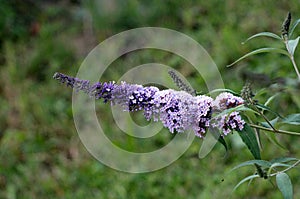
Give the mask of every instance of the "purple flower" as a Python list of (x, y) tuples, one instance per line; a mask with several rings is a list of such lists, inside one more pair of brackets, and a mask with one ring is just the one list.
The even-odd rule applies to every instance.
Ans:
[(222, 130), (222, 136), (226, 136), (228, 134), (233, 130), (242, 130), (244, 127), (245, 122), (241, 117), (238, 112), (235, 111), (228, 115), (223, 115), (220, 117), (218, 119), (216, 123), (214, 123), (214, 126), (217, 127)]
[(202, 96), (197, 96), (195, 100), (196, 108), (196, 117), (194, 120), (195, 123), (192, 125), (195, 132), (195, 135), (199, 137), (203, 137), (206, 131), (210, 124), (210, 122), (212, 111), (212, 105), (213, 99), (207, 96), (201, 95)]
[(209, 125), (209, 121), (211, 116), (211, 106), (212, 98), (205, 96), (199, 96), (195, 97), (191, 95), (184, 91), (175, 91), (170, 89), (157, 92), (154, 97), (154, 105), (150, 110), (146, 112), (147, 119), (154, 118), (154, 121), (161, 120), (164, 126), (168, 128), (172, 134), (176, 129), (176, 132), (184, 132), (185, 130), (192, 129), (197, 137), (202, 137), (206, 130)]
[(129, 111), (133, 111), (142, 110), (146, 111), (150, 110), (154, 103), (153, 101), (155, 93), (159, 91), (160, 90), (156, 87), (150, 86), (152, 87), (144, 87), (140, 85), (134, 84), (129, 84), (125, 82), (121, 82), (121, 84), (120, 85), (116, 85), (114, 89), (111, 94), (111, 99), (112, 105), (118, 104), (124, 107), (124, 110)]
[(224, 93), (219, 94), (216, 98), (213, 103), (213, 106), (214, 110), (217, 110), (222, 111), (231, 108), (235, 107), (244, 103), (244, 100), (240, 97), (234, 96), (233, 94), (226, 92), (222, 92)]
[(220, 128), (223, 132), (222, 135), (226, 135), (233, 130), (242, 130), (245, 124), (238, 112), (233, 112), (230, 114), (219, 116), (212, 123), (211, 119), (213, 111), (219, 112), (243, 104), (242, 98), (234, 96), (230, 93), (222, 93), (214, 100), (210, 97), (204, 95), (194, 96), (184, 91), (177, 91), (170, 89), (161, 91), (156, 87), (151, 86), (147, 87), (140, 85), (123, 82), (119, 85), (114, 82), (106, 82), (102, 83), (98, 82), (91, 85), (88, 80), (82, 80), (59, 73), (55, 73), (53, 78), (64, 84), (73, 88), (77, 91), (82, 91), (86, 93), (91, 97), (98, 99), (102, 99), (106, 102), (111, 102), (111, 105), (121, 105), (124, 109), (124, 111), (136, 111), (140, 110), (144, 111), (144, 115), (147, 120), (153, 119), (155, 121), (160, 120), (164, 127), (168, 128), (171, 133), (178, 132), (180, 133), (190, 129), (194, 131), (195, 135), (199, 137), (204, 137), (207, 129), (210, 125)]
[[(214, 118), (214, 121), (212, 122), (212, 126), (217, 127), (222, 131), (222, 135), (224, 136), (228, 134), (233, 130), (242, 130), (244, 126), (245, 122), (241, 117), (238, 112), (237, 113), (236, 111), (229, 114), (224, 114), (221, 116)], [(223, 111), (227, 109), (233, 108), (244, 103), (244, 100), (240, 97), (235, 96), (232, 94), (227, 92), (223, 92), (217, 96), (213, 103), (213, 110), (217, 112)]]
[(73, 88), (77, 91), (82, 91), (86, 93), (91, 97), (93, 97), (96, 99), (104, 99), (105, 103), (110, 100), (111, 100), (111, 96), (112, 92), (116, 86), (117, 85), (113, 82), (103, 83), (98, 82), (92, 85), (89, 84), (91, 83), (87, 80), (80, 80), (80, 79), (68, 76), (61, 73), (55, 73), (53, 77), (55, 79), (59, 81), (64, 84)]
[(80, 79), (68, 76), (61, 73), (55, 73), (53, 77), (55, 79), (59, 81), (64, 84), (65, 83), (66, 85), (76, 89), (77, 91), (80, 90), (84, 91), (84, 92), (88, 93), (90, 86), (90, 82), (87, 80), (80, 80)]

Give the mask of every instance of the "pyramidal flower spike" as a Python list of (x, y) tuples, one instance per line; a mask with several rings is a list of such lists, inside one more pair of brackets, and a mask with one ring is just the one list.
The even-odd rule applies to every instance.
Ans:
[(216, 126), (224, 131), (222, 135), (226, 135), (233, 130), (240, 130), (243, 128), (244, 122), (238, 112), (234, 112), (229, 115), (229, 117), (220, 117), (218, 123), (211, 124), (212, 113), (214, 109), (223, 110), (234, 107), (243, 103), (242, 99), (229, 93), (221, 93), (214, 101), (211, 97), (203, 95), (194, 96), (185, 91), (177, 91), (170, 89), (160, 91), (157, 87), (151, 86), (146, 87), (136, 84), (130, 84), (123, 81), (119, 84), (117, 84), (113, 81), (103, 83), (99, 82), (92, 84), (87, 80), (83, 80), (65, 75), (61, 73), (55, 73), (53, 78), (77, 91), (81, 91), (96, 99), (103, 99), (105, 103), (109, 102), (113, 105), (121, 105), (124, 111), (143, 111), (144, 115), (147, 120), (161, 121), (164, 127), (168, 128), (171, 133), (177, 132), (180, 133), (190, 129), (194, 131), (195, 135), (201, 138), (204, 137), (207, 130), (210, 125)]

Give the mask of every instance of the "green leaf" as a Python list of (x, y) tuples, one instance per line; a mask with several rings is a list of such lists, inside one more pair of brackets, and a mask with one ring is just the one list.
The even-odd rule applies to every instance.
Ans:
[(241, 43), (244, 44), (250, 40), (254, 38), (264, 36), (273, 38), (281, 40), (281, 37), (273, 33), (269, 32), (260, 32), (262, 33), (258, 33), (250, 37), (243, 42)]
[(241, 167), (252, 165), (255, 165), (256, 164), (264, 168), (267, 168), (271, 166), (272, 164), (271, 162), (263, 160), (249, 160), (251, 161), (247, 161), (240, 164), (236, 166), (229, 171), (231, 171), (235, 170)]
[(284, 124), (300, 125), (300, 113), (296, 114), (293, 114), (289, 115), (284, 119), (280, 122)]
[(272, 113), (280, 118), (283, 118), (280, 114), (272, 110), (268, 107), (264, 105), (260, 104), (259, 104), (254, 105), (258, 108), (263, 109), (261, 110), (266, 110)]
[(247, 107), (246, 107), (242, 104), (243, 105), (239, 105), (235, 107), (227, 109), (214, 116), (214, 118), (217, 118), (224, 115), (228, 115), (235, 111), (239, 111), (237, 112), (243, 111), (250, 112), (258, 114), (256, 111)]
[(299, 37), (298, 37), (294, 40), (288, 40), (288, 44), (287, 42), (288, 48), (287, 48), (289, 52), (293, 57), (296, 48), (298, 44), (299, 40)]
[(297, 158), (289, 157), (278, 157), (280, 158), (275, 158), (270, 161), (272, 164), (275, 163), (284, 163), (292, 161), (298, 161), (298, 159)]
[(225, 140), (221, 135), (218, 140), (218, 142), (220, 142), (224, 147), (227, 153), (228, 150), (228, 147)]
[(234, 62), (229, 65), (227, 65), (227, 67), (231, 67), (232, 66), (238, 62), (252, 55), (258, 54), (260, 53), (271, 52), (283, 54), (289, 56), (288, 52), (284, 50), (276, 48), (260, 48), (262, 49), (258, 49), (251, 52), (243, 56)]
[(239, 130), (238, 132), (241, 138), (248, 148), (256, 160), (257, 159), (261, 159), (259, 146), (255, 134), (253, 130), (249, 125), (245, 124), (243, 130)]
[(259, 175), (255, 174), (256, 175), (252, 175), (247, 177), (242, 180), (234, 187), (233, 191), (234, 191), (243, 183), (249, 180), (253, 180), (252, 179), (260, 177)]
[(280, 94), (278, 93), (275, 94), (268, 98), (266, 102), (265, 101), (264, 106), (268, 107), (266, 106), (270, 105), (268, 104), (271, 103), (275, 98), (276, 97)]
[(291, 30), (289, 32), (289, 37), (290, 39), (297, 25), (300, 23), (300, 19), (299, 19), (295, 21), (292, 26)]
[[(277, 172), (278, 172), (278, 169), (275, 167), (289, 167), (286, 169), (290, 169), (288, 168), (292, 167), (292, 165), (281, 163), (275, 162), (277, 163), (273, 163), (272, 166), (268, 169), (267, 176), (270, 176), (273, 169)], [(274, 169), (275, 168), (277, 169)]]
[(271, 167), (269, 168), (280, 167), (289, 167), (292, 165), (281, 163), (273, 163)]
[[(275, 125), (278, 121), (279, 118), (277, 117), (274, 119), (269, 121), (269, 122), (272, 126), (276, 126)], [(268, 128), (272, 128), (271, 127), (267, 122), (261, 122), (261, 125)]]
[(293, 189), (291, 181), (289, 177), (286, 173), (278, 173), (276, 176), (276, 182), (278, 187), (282, 194), (284, 198), (285, 199), (292, 199), (293, 197)]

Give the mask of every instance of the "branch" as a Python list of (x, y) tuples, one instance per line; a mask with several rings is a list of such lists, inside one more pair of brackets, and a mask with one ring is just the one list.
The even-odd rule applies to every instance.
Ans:
[(300, 133), (289, 131), (275, 129), (277, 130), (275, 132), (274, 129), (261, 126), (253, 124), (249, 124), (251, 127), (267, 131), (277, 133), (283, 134), (294, 135), (300, 136)]

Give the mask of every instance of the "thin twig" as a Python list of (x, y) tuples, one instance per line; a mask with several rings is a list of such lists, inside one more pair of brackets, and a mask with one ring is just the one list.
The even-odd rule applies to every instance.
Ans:
[(262, 113), (264, 112), (261, 112), (254, 104), (254, 107), (256, 110), (264, 119), (273, 130), (275, 132), (277, 132), (277, 128), (276, 130), (274, 126), (273, 128), (273, 126), (268, 119), (269, 118), (265, 118), (267, 117)]
[(299, 80), (300, 80), (300, 74), (298, 70), (297, 66), (294, 59), (294, 56), (291, 56), (290, 58), (292, 62), (297, 75)]
[(298, 160), (298, 161), (294, 163), (294, 164), (287, 168), (281, 171), (271, 174), (270, 177), (274, 176), (280, 173), (283, 173), (295, 167), (299, 164), (300, 164), (300, 160)]
[(294, 135), (300, 136), (300, 133), (289, 131), (282, 130), (278, 130), (274, 131), (274, 129), (261, 126), (253, 124), (249, 124), (251, 127), (267, 131), (277, 133), (283, 134)]

